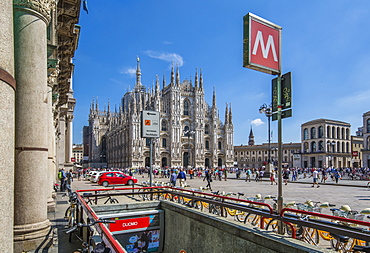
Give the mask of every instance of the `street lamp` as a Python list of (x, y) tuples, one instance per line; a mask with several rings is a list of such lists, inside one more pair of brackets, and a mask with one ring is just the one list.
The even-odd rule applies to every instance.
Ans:
[(264, 104), (260, 107), (259, 112), (260, 114), (265, 113), (265, 114), (268, 119), (268, 160), (269, 170), (270, 170), (271, 152), (270, 144), (271, 142), (270, 136), (271, 138), (270, 131), (270, 125), (272, 113), (272, 107), (271, 105), (267, 106), (268, 105)]
[(188, 137), (188, 147), (187, 162), (187, 166), (191, 165), (190, 164), (190, 135), (194, 134), (195, 132), (187, 128), (187, 129), (184, 130), (184, 135)]
[[(334, 152), (334, 148), (335, 144), (336, 144), (334, 140), (332, 141), (327, 141), (327, 147), (329, 155), (329, 159), (330, 163), (329, 162), (329, 167), (332, 167), (332, 155), (330, 155), (330, 151), (331, 153), (335, 153)], [(332, 149), (332, 152), (331, 151), (331, 150)], [(330, 147), (331, 147), (333, 148), (331, 148)]]

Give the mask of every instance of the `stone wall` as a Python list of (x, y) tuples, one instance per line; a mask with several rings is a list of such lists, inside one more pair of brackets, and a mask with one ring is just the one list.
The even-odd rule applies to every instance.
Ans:
[(179, 252), (184, 249), (187, 253), (212, 252), (256, 252), (260, 253), (285, 252), (293, 253), (310, 252), (333, 252), (297, 240), (280, 236), (272, 232), (262, 231), (257, 228), (212, 215), (189, 208), (184, 208), (184, 206), (176, 203), (168, 202), (161, 202), (161, 207), (165, 212), (165, 232), (164, 249), (163, 253), (170, 253)]

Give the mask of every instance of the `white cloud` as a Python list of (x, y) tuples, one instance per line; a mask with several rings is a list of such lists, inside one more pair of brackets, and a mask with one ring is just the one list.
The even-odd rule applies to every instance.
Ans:
[(164, 44), (173, 44), (173, 42), (167, 41), (163, 41)]
[(126, 74), (130, 76), (130, 77), (134, 77), (136, 74), (136, 69), (134, 68), (128, 67), (130, 68), (126, 68), (120, 71), (121, 74)]
[(252, 121), (251, 122), (252, 125), (257, 126), (264, 124), (266, 124), (259, 118), (256, 119)]
[(184, 62), (182, 56), (178, 55), (180, 54), (172, 53), (161, 52), (150, 50), (143, 52), (150, 57), (154, 58), (168, 62), (178, 64), (179, 67), (183, 66)]

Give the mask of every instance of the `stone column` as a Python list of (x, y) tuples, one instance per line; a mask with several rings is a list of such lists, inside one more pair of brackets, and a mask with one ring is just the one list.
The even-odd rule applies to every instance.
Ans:
[(50, 71), (47, 82), (48, 82), (47, 91), (47, 110), (48, 116), (47, 114), (48, 124), (48, 140), (49, 144), (48, 149), (48, 176), (47, 181), (46, 190), (48, 194), (47, 199), (47, 208), (48, 212), (55, 212), (56, 204), (54, 200), (56, 194), (53, 188), (54, 184), (56, 181), (57, 169), (56, 165), (55, 142), (55, 130), (53, 116), (54, 118), (53, 111), (53, 87), (56, 83), (57, 77), (59, 72), (58, 68), (57, 68)]
[(50, 223), (47, 217), (47, 194), (46, 190), (48, 169), (48, 117), (46, 100), (47, 94), (47, 47), (46, 30), (50, 17), (50, 10), (55, 6), (55, 2), (51, 0), (14, 0), (14, 37), (15, 69), (17, 84), (16, 97), (15, 162), (15, 181), (14, 236), (14, 251), (19, 252), (35, 250), (45, 238), (50, 229)]
[(0, 211), (0, 241), (0, 252), (13, 252), (13, 231), (14, 209), (14, 147), (15, 129), (15, 90), (16, 86), (14, 76), (14, 59), (13, 20), (13, 4), (12, 0), (0, 0), (0, 29), (1, 33), (0, 40), (0, 123), (1, 127), (0, 136)]

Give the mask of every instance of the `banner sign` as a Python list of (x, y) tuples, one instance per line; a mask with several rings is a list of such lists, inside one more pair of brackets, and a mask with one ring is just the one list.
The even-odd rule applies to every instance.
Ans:
[(266, 20), (251, 13), (244, 16), (244, 25), (243, 48), (243, 67), (252, 69), (266, 73), (276, 75), (281, 73), (281, 27)]

